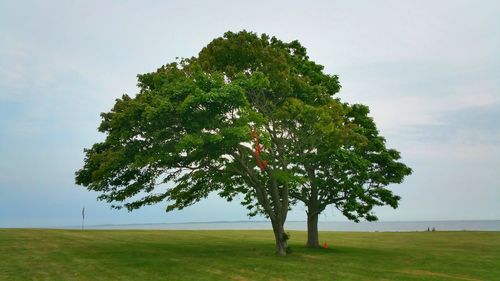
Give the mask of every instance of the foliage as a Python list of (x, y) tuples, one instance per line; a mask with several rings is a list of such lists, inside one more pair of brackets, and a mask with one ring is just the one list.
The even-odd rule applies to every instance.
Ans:
[(310, 60), (304, 47), (297, 41), (286, 43), (272, 37), (243, 31), (238, 33), (228, 32), (210, 43), (195, 57), (164, 65), (156, 71), (138, 76), (140, 92), (134, 97), (125, 95), (118, 99), (110, 112), (104, 113), (98, 130), (106, 134), (106, 139), (86, 150), (84, 167), (76, 173), (76, 183), (100, 193), (99, 199), (112, 203), (115, 208), (125, 207), (131, 210), (162, 201), (168, 201), (167, 211), (184, 208), (206, 197), (213, 191), (230, 200), (241, 194), (251, 216), (260, 213), (270, 218), (275, 234), (278, 252), (284, 254), (287, 246), (284, 237), (284, 223), (291, 205), (299, 199), (319, 213), (329, 204), (335, 204), (348, 218), (357, 220), (360, 216), (370, 220), (375, 218), (371, 211), (374, 205), (388, 204), (395, 207), (399, 198), (383, 187), (392, 182), (400, 182), (411, 170), (395, 160), (399, 159), (399, 152), (385, 148), (384, 139), (380, 137), (366, 106), (344, 104), (334, 97), (340, 88), (337, 76), (325, 74), (322, 66)]
[[(284, 137), (276, 138), (282, 122), (276, 114), (291, 99), (296, 99), (308, 104), (318, 104), (328, 100), (339, 88), (337, 76), (322, 75), (322, 67), (308, 60), (303, 47), (296, 41), (286, 43), (264, 35), (260, 36), (247, 32), (233, 33), (229, 32), (222, 38), (217, 38), (201, 51), (198, 58), (187, 59), (161, 67), (156, 72), (139, 75), (140, 92), (133, 98), (126, 95), (119, 99), (111, 111), (103, 114), (99, 130), (107, 135), (105, 141), (85, 150), (86, 155), (84, 167), (76, 173), (76, 182), (101, 193), (100, 199), (115, 203), (133, 200), (122, 204), (130, 210), (168, 199), (176, 199), (168, 210), (186, 207), (215, 190), (229, 198), (241, 191), (254, 198), (259, 196), (258, 186), (276, 186), (275, 191), (283, 192), (282, 188), (289, 182), (290, 173), (282, 163), (284, 155), (277, 151), (285, 149), (285, 144), (278, 143)], [(264, 146), (262, 156), (270, 162), (264, 174), (256, 168), (251, 142), (251, 130), (257, 130)], [(261, 201), (287, 200), (286, 190), (282, 199), (268, 194)], [(171, 187), (158, 193), (156, 187), (164, 183), (174, 183)]]
[(357, 221), (362, 218), (370, 221), (378, 219), (372, 211), (374, 206), (388, 205), (394, 208), (398, 206), (399, 196), (395, 195), (386, 187), (392, 183), (401, 183), (406, 176), (412, 173), (411, 169), (399, 161), (400, 155), (398, 151), (386, 148), (384, 138), (380, 135), (372, 118), (368, 116), (369, 111), (367, 106), (357, 104), (351, 105), (343, 103), (342, 108), (334, 108), (328, 107), (321, 111), (316, 110), (313, 114), (306, 115), (307, 110), (297, 111), (291, 111), (291, 118), (296, 123), (292, 130), (296, 140), (295, 147), (297, 154), (297, 173), (304, 177), (303, 184), (291, 191), (291, 196), (307, 204), (309, 215), (317, 215), (332, 203), (349, 219)]
[[(85, 166), (76, 173), (76, 183), (101, 193), (100, 199), (113, 203), (116, 208), (124, 206), (130, 210), (165, 200), (171, 200), (167, 210), (181, 209), (194, 203), (214, 191), (230, 200), (238, 194), (245, 194), (244, 202), (253, 213), (262, 212), (271, 219), (277, 242), (278, 253), (285, 253), (286, 243), (283, 239), (283, 226), (290, 206), (289, 191), (296, 183), (296, 178), (288, 166), (287, 154), (290, 150), (286, 127), (287, 121), (279, 118), (290, 102), (297, 100), (304, 104), (314, 106), (332, 102), (331, 97), (339, 88), (337, 77), (323, 74), (322, 67), (309, 60), (303, 47), (296, 41), (285, 43), (275, 38), (243, 31), (238, 33), (227, 32), (224, 37), (215, 39), (200, 52), (197, 58), (184, 59), (177, 63), (168, 64), (151, 73), (139, 75), (140, 92), (133, 98), (126, 95), (118, 99), (110, 112), (102, 114), (102, 121), (99, 130), (106, 134), (106, 140), (86, 150)], [(256, 156), (252, 144), (252, 132), (257, 133), (262, 145)], [(266, 160), (265, 165), (259, 164), (261, 158)]]

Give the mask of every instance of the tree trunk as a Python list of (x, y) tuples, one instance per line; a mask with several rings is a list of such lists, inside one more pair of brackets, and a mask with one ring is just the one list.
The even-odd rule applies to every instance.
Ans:
[(307, 219), (307, 242), (306, 247), (313, 248), (319, 247), (318, 230), (318, 216), (319, 214), (315, 212), (312, 212), (308, 214)]
[(283, 224), (281, 223), (272, 222), (273, 230), (275, 236), (276, 248), (276, 253), (281, 256), (286, 256), (288, 247), (287, 242), (285, 238), (285, 234)]
[(307, 220), (308, 234), (306, 247), (313, 248), (319, 247), (318, 230), (318, 216), (321, 211), (320, 210), (318, 199), (318, 190), (315, 179), (316, 178), (315, 174), (314, 169), (310, 168), (311, 167), (306, 167), (307, 173), (309, 178), (311, 182), (311, 187), (309, 199), (306, 204), (308, 209), (307, 212)]

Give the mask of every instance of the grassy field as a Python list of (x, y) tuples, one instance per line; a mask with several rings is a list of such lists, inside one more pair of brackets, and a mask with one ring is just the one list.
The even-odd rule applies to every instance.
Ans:
[(272, 231), (125, 231), (121, 230), (107, 231), (49, 230), (27, 229), (0, 229), (0, 280), (299, 280), (500, 280), (500, 232), (436, 232), (402, 233), (368, 233), (324, 232), (320, 234), (320, 241), (327, 241), (332, 247), (328, 250), (303, 248), (306, 232), (291, 232), (291, 245), (293, 253), (286, 257), (275, 257)]

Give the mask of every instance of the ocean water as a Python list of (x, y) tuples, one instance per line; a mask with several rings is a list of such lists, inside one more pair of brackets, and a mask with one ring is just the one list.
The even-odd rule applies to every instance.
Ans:
[[(400, 232), (425, 231), (429, 228), (433, 228), (437, 231), (500, 231), (500, 220), (466, 220), (460, 221), (457, 220), (453, 221), (391, 221), (361, 222), (357, 223), (353, 222), (320, 221), (318, 226), (320, 231), (329, 231), (382, 232)], [(269, 221), (237, 221), (233, 222), (206, 222), (184, 223), (158, 223), (148, 224), (102, 225), (86, 226), (85, 229), (145, 229), (168, 230), (266, 230), (271, 229), (271, 225)], [(285, 224), (285, 230), (307, 230), (307, 225), (305, 221), (290, 221)], [(79, 228), (77, 227), (68, 227), (71, 228)]]

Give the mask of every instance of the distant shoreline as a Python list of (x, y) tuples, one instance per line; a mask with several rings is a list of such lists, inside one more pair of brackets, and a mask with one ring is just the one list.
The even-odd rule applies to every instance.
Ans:
[[(357, 231), (366, 232), (389, 231), (402, 232), (423, 231), (434, 228), (437, 231), (500, 231), (500, 220), (437, 220), (433, 221), (430, 220), (426, 221), (389, 221), (361, 222), (357, 223), (348, 221), (319, 221), (319, 231)], [(262, 220), (257, 221), (221, 221), (199, 222), (156, 223), (124, 224), (108, 224), (86, 225), (84, 229), (92, 229), (99, 230), (111, 229), (135, 230), (133, 229), (158, 230), (266, 230), (271, 229), (270, 221)], [(286, 230), (307, 230), (307, 225), (306, 221), (288, 221), (285, 225)], [(55, 229), (81, 229), (81, 225), (73, 226), (30, 227), (14, 227), (17, 228), (32, 228)]]

